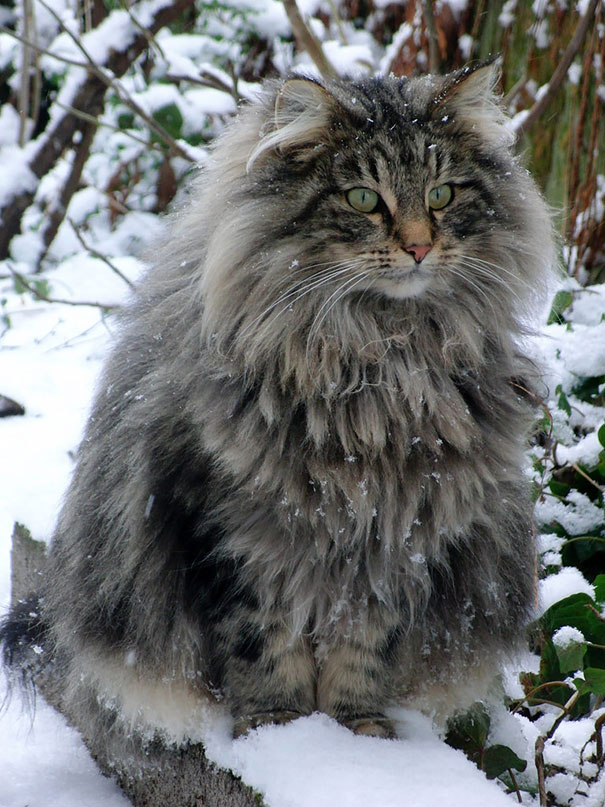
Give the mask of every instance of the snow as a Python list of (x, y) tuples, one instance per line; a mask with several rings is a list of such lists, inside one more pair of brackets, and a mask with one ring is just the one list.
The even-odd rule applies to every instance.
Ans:
[[(394, 741), (356, 736), (323, 714), (316, 714), (281, 727), (264, 727), (245, 739), (227, 743), (218, 755), (216, 747), (210, 747), (208, 752), (212, 759), (231, 768), (264, 796), (267, 807), (332, 807), (336, 805), (347, 807), (401, 807), (404, 792), (406, 807), (426, 807), (427, 803), (448, 807), (512, 807), (509, 799), (459, 752), (444, 745), (435, 734), (429, 719), (417, 713), (400, 710), (398, 725), (404, 740)], [(439, 772), (427, 785), (428, 767)]]
[(570, 626), (564, 626), (560, 628), (553, 634), (552, 639), (553, 644), (557, 647), (563, 649), (575, 644), (581, 644), (585, 642), (585, 638), (581, 631), (574, 627)]
[(0, 185), (0, 207), (5, 208), (10, 201), (24, 192), (31, 192), (35, 190), (39, 181), (29, 167), (28, 160), (31, 153), (31, 149), (21, 149), (12, 145), (5, 145), (0, 150), (0, 163), (2, 167), (2, 181)]
[(540, 614), (544, 613), (549, 608), (558, 601), (577, 593), (584, 593), (594, 598), (594, 587), (586, 581), (579, 570), (574, 567), (564, 567), (558, 573), (550, 575), (539, 582), (539, 604), (538, 609)]

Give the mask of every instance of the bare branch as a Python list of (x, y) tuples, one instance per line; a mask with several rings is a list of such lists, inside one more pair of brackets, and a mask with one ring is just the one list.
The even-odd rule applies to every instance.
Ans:
[(67, 220), (71, 226), (79, 242), (88, 253), (102, 261), (132, 289), (136, 287), (129, 278), (106, 256), (96, 250), (88, 244), (87, 244), (78, 227), (71, 218), (67, 217)]
[(96, 307), (105, 310), (111, 310), (120, 308), (119, 304), (103, 303), (96, 301), (77, 301), (61, 298), (52, 297), (42, 292), (29, 282), (25, 276), (15, 270), (7, 264), (9, 271), (13, 277), (20, 283), (37, 299), (45, 302), (63, 304), (73, 306), (81, 306)]
[(287, 15), (291, 25), (294, 36), (299, 46), (302, 50), (306, 50), (318, 69), (324, 79), (331, 80), (338, 78), (337, 72), (326, 56), (319, 42), (311, 30), (305, 22), (296, 3), (296, 0), (283, 0), (283, 4)]
[(597, 5), (600, 0), (591, 0), (585, 14), (581, 19), (548, 84), (545, 91), (528, 112), (520, 121), (516, 127), (515, 132), (518, 140), (538, 121), (560, 88), (570, 66), (582, 45), (588, 30), (594, 18)]
[(74, 151), (72, 164), (68, 175), (64, 182), (58, 199), (52, 208), (49, 215), (45, 217), (46, 221), (42, 236), (45, 249), (39, 261), (42, 261), (56, 235), (65, 216), (68, 205), (80, 182), (84, 165), (88, 157), (96, 129), (94, 125), (89, 123), (81, 128), (81, 138)]
[(129, 129), (123, 129), (108, 122), (98, 119), (87, 113), (68, 105), (62, 104), (61, 102), (55, 101), (54, 103), (60, 108), (70, 113), (76, 117), (97, 127), (103, 127), (124, 135), (136, 142), (142, 145), (147, 149), (156, 151), (163, 153), (161, 147), (151, 141), (144, 140), (136, 135)]

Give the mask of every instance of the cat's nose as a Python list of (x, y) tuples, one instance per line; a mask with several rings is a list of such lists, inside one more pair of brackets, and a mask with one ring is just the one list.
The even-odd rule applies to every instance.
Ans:
[(425, 258), (428, 253), (432, 248), (432, 244), (412, 244), (404, 247), (404, 250), (408, 253), (412, 255), (416, 263), (419, 264)]

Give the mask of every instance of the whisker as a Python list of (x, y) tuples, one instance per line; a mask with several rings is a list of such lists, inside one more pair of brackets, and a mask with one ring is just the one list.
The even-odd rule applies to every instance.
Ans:
[[(298, 301), (308, 294), (333, 281), (345, 274), (351, 271), (351, 266), (347, 265), (342, 268), (331, 272), (318, 280), (313, 279), (307, 286), (300, 286), (281, 300), (282, 301), (292, 295), (297, 295), (276, 313), (274, 315), (274, 321), (286, 311), (291, 309)], [(273, 309), (275, 306), (271, 306)]]
[(514, 272), (501, 265), (494, 262), (485, 260), (485, 259), (474, 256), (461, 255), (460, 257), (465, 260), (469, 260), (483, 265), (487, 267), (491, 267), (511, 277), (517, 282), (521, 283), (529, 288), (531, 284), (519, 276)]
[(496, 311), (492, 301), (487, 294), (484, 289), (483, 289), (467, 275), (460, 271), (458, 267), (450, 265), (448, 268), (454, 274), (473, 288), (483, 297), (485, 301), (496, 315)]
[(501, 287), (506, 288), (508, 292), (521, 303), (521, 299), (511, 286), (506, 280), (505, 278), (500, 277), (492, 271), (483, 266), (475, 264), (472, 260), (467, 259), (459, 265), (470, 268), (475, 273), (477, 273), (481, 276), (493, 282), (498, 283)]
[[(307, 340), (307, 357), (309, 353), (315, 336), (318, 331), (330, 312), (342, 298), (346, 294), (367, 277), (372, 270), (372, 266), (364, 271), (344, 281), (324, 302), (318, 311), (309, 332)], [(325, 309), (323, 316), (321, 312)]]
[[(326, 266), (327, 268), (315, 273), (309, 278), (303, 278), (287, 288), (280, 296), (269, 305), (257, 316), (241, 331), (240, 336), (244, 336), (254, 325), (265, 317), (275, 308), (290, 297), (296, 296), (303, 289), (305, 290), (301, 295), (287, 305), (283, 310), (286, 310), (305, 294), (320, 286), (322, 282), (330, 280), (348, 270), (350, 266), (356, 262), (361, 262), (366, 259), (359, 258), (355, 259), (344, 260), (336, 262), (323, 262), (304, 267), (299, 271), (308, 271), (318, 266)], [(307, 287), (304, 283), (308, 283)]]

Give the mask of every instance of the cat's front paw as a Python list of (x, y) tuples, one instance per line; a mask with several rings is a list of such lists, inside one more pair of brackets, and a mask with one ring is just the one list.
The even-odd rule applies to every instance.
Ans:
[(262, 712), (241, 716), (235, 719), (233, 734), (234, 739), (245, 735), (250, 731), (264, 725), (280, 725), (285, 724), (302, 716), (300, 712), (288, 710), (282, 710), (284, 711)]
[(341, 720), (342, 724), (344, 725), (356, 734), (376, 737), (388, 739), (396, 739), (396, 734), (392, 722), (386, 717), (379, 715), (372, 715), (363, 717)]

